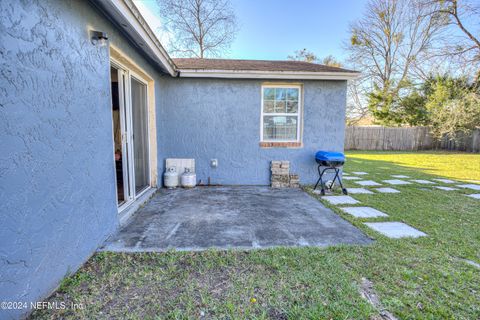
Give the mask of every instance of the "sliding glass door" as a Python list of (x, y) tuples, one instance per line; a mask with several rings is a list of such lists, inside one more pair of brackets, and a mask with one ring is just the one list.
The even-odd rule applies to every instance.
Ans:
[(150, 187), (149, 148), (148, 125), (148, 106), (147, 83), (127, 69), (120, 66), (112, 62), (112, 103), (113, 117), (115, 161), (116, 165), (117, 195), (119, 211), (126, 207)]
[(135, 188), (135, 192), (139, 193), (149, 187), (149, 169), (148, 130), (148, 119), (147, 96), (147, 85), (132, 77), (131, 82), (132, 113), (133, 131), (134, 162)]

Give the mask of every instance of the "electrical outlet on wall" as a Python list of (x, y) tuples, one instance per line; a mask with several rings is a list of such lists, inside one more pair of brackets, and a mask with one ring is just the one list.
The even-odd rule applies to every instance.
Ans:
[(210, 162), (211, 167), (214, 168), (218, 167), (218, 160), (216, 159), (211, 159)]

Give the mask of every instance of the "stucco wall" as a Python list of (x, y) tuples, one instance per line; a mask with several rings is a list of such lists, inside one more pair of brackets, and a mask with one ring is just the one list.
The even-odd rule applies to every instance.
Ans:
[[(118, 223), (115, 188), (108, 46), (98, 48), (90, 43), (88, 29), (104, 31), (109, 34), (109, 41), (154, 78), (157, 115), (158, 163), (161, 175), (166, 157), (191, 157), (196, 159), (198, 178), (205, 182), (209, 176), (213, 184), (269, 184), (269, 161), (274, 160), (291, 160), (292, 171), (300, 174), (302, 183), (313, 183), (316, 176), (313, 154), (317, 149), (343, 150), (346, 82), (322, 82), (308, 81), (304, 83), (304, 120), (303, 149), (262, 149), (258, 146), (260, 131), (260, 81), (250, 80), (177, 79), (163, 76), (118, 32), (116, 28), (87, 1), (26, 0), (22, 1), (0, 1), (0, 138), (2, 150), (0, 156), (0, 301), (37, 301), (52, 291), (64, 276), (76, 270), (115, 229)], [(20, 315), (28, 310), (0, 310), (0, 318)], [(219, 159), (218, 169), (210, 168), (209, 162), (213, 158)]]
[[(35, 301), (50, 293), (65, 275), (76, 270), (115, 228), (118, 222), (115, 189), (110, 88), (110, 71), (108, 46), (98, 47), (91, 45), (88, 28), (105, 31), (109, 34), (110, 42), (122, 50), (154, 77), (158, 74), (88, 1), (43, 1), (0, 1), (0, 158), (0, 301)], [(0, 318), (16, 316), (26, 311), (0, 311)], [(161, 90), (157, 82), (156, 91)]]
[[(160, 107), (157, 111), (159, 132), (159, 172), (163, 172), (164, 159), (168, 157), (179, 158), (195, 158), (196, 162), (197, 179), (206, 183), (209, 176), (213, 184), (233, 184), (266, 185), (270, 183), (270, 160), (289, 160), (291, 164), (291, 172), (298, 173), (302, 184), (313, 184), (318, 177), (314, 155), (317, 150), (343, 151), (346, 96), (346, 81), (304, 81), (303, 148), (259, 148), (260, 128), (261, 80), (195, 79), (171, 78), (164, 81)], [(211, 168), (209, 161), (214, 158), (218, 159), (218, 168)]]

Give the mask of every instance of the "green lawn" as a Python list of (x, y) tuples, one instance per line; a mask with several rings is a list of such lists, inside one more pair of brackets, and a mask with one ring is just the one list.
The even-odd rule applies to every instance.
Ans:
[[(178, 252), (139, 254), (123, 254), (103, 253), (94, 255), (83, 268), (74, 275), (66, 279), (50, 300), (82, 303), (86, 309), (76, 311), (62, 310), (34, 313), (34, 318), (120, 318), (143, 319), (157, 318), (186, 319), (194, 318), (249, 319), (379, 319), (379, 311), (364, 300), (358, 292), (362, 277), (370, 280), (384, 308), (400, 319), (480, 319), (480, 270), (467, 263), (464, 259), (480, 263), (480, 201), (464, 196), (473, 190), (444, 191), (416, 184), (404, 186), (394, 186), (401, 194), (352, 195), (364, 206), (370, 206), (389, 214), (388, 218), (368, 219), (368, 221), (402, 221), (428, 234), (426, 238), (394, 240), (386, 238), (364, 226), (365, 219), (358, 219), (342, 213), (337, 207), (329, 206), (337, 213), (377, 240), (370, 246), (344, 246), (325, 248), (280, 248), (265, 250), (237, 251)], [(349, 152), (345, 171), (365, 171), (369, 173), (368, 179), (379, 181), (390, 178), (390, 174), (403, 174), (416, 178), (426, 179), (445, 177), (464, 181), (480, 179), (480, 155), (452, 153)], [(355, 187), (354, 183), (346, 181), (347, 187)]]

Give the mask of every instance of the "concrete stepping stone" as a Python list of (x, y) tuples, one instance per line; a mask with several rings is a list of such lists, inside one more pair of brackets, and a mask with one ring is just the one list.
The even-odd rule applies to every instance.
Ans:
[(359, 175), (366, 175), (369, 173), (365, 172), (352, 172), (352, 174)]
[(455, 181), (448, 179), (431, 179), (433, 180), (447, 184), (455, 183)]
[(436, 183), (428, 180), (416, 179), (412, 179), (414, 180), (410, 180), (412, 181), (419, 184), (434, 184)]
[(467, 196), (475, 199), (479, 199), (480, 201), (480, 194), (468, 194), (470, 195), (465, 195)]
[[(325, 189), (325, 191), (324, 189), (325, 195), (333, 195), (334, 193), (333, 191), (329, 189)], [(314, 192), (312, 193), (319, 195), (321, 195), (321, 191), (320, 189), (316, 189), (312, 191)]]
[(349, 176), (344, 176), (343, 175), (342, 180), (357, 180), (361, 179), (359, 177)]
[(379, 188), (373, 189), (376, 191), (380, 193), (400, 193), (400, 191), (396, 189), (388, 187), (383, 187), (385, 188)]
[(423, 236), (426, 236), (426, 234), (404, 223), (400, 222), (373, 222), (371, 223), (364, 223), (369, 227), (374, 230), (390, 238), (398, 238), (411, 237), (415, 238)]
[(325, 196), (321, 198), (327, 201), (331, 204), (335, 205), (344, 204), (356, 204), (361, 203), (352, 197), (343, 195), (344, 196)]
[(380, 211), (370, 207), (342, 207), (341, 210), (355, 217), (360, 218), (368, 218), (383, 217), (387, 217), (388, 215)]
[(374, 194), (373, 192), (367, 189), (363, 188), (349, 188), (347, 189), (348, 193), (353, 194)]
[(353, 181), (357, 184), (364, 186), (380, 186), (382, 185), (374, 181), (370, 180), (362, 180), (360, 181)]
[(397, 179), (393, 179), (391, 180), (384, 180), (382, 181), (388, 184), (395, 185), (407, 185), (412, 183), (407, 181)]
[(480, 190), (480, 185), (474, 184), (464, 184), (462, 185), (458, 185), (455, 187), (466, 188), (474, 190)]
[(450, 191), (459, 190), (458, 188), (449, 187), (443, 186), (434, 186), (434, 188), (435, 188), (446, 191)]
[(390, 175), (395, 178), (406, 179), (411, 177), (404, 175), (403, 175)]

